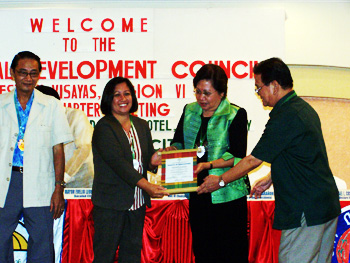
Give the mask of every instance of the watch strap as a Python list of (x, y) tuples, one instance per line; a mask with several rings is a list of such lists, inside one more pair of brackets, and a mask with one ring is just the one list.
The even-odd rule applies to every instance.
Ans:
[(59, 185), (64, 188), (66, 187), (66, 183), (63, 181), (55, 181), (55, 186), (58, 185)]

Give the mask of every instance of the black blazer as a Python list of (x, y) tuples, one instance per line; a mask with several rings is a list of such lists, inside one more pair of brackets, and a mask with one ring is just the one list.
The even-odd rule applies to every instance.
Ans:
[[(141, 175), (133, 168), (133, 160), (128, 139), (121, 125), (113, 115), (107, 115), (99, 120), (94, 129), (92, 140), (92, 146), (94, 166), (94, 179), (92, 189), (92, 200), (93, 204), (101, 207), (119, 210), (128, 210), (132, 205), (134, 201), (134, 195), (136, 183), (143, 177), (147, 179), (147, 171), (149, 167), (150, 160), (154, 152), (155, 152), (149, 127), (146, 121), (137, 117), (132, 116), (133, 123), (137, 132), (139, 139), (142, 153), (143, 171), (143, 175)], [(149, 208), (151, 205), (150, 196), (143, 190), (145, 202)]]

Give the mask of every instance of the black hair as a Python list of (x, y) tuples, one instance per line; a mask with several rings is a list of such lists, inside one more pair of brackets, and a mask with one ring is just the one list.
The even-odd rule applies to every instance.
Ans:
[(131, 93), (132, 99), (132, 105), (130, 111), (130, 113), (136, 112), (138, 108), (138, 103), (134, 87), (129, 79), (122, 77), (116, 77), (109, 80), (104, 89), (101, 101), (100, 108), (102, 113), (106, 115), (108, 115), (112, 114), (112, 103), (114, 96), (114, 92), (116, 85), (123, 83), (125, 83), (128, 87)]
[(225, 72), (220, 66), (213, 64), (205, 64), (198, 70), (195, 77), (193, 80), (194, 89), (201, 80), (207, 80), (211, 82), (213, 87), (219, 94), (223, 93), (224, 94), (222, 98), (222, 100), (226, 98), (227, 94), (227, 88), (228, 78)]
[(289, 69), (287, 65), (279, 58), (274, 57), (266, 60), (262, 61), (254, 66), (253, 71), (255, 75), (261, 75), (261, 79), (264, 84), (265, 85), (269, 85), (272, 81), (276, 80), (283, 89), (293, 88), (293, 80)]
[(39, 86), (36, 86), (36, 89), (45, 94), (48, 95), (52, 96), (59, 100), (60, 100), (60, 97), (57, 91), (54, 89), (48, 86), (41, 85), (37, 85)]
[(40, 73), (42, 71), (42, 67), (40, 57), (33, 53), (29, 51), (22, 51), (15, 55), (15, 56), (12, 61), (11, 66), (11, 68), (14, 72), (16, 68), (20, 59), (24, 59), (27, 58), (32, 59), (38, 62), (39, 70)]

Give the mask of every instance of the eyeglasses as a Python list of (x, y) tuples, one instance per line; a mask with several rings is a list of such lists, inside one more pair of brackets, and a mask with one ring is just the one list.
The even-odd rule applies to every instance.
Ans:
[(40, 74), (36, 71), (29, 72), (21, 70), (19, 71), (16, 70), (17, 73), (20, 77), (25, 78), (26, 78), (29, 74), (31, 78), (37, 78), (39, 75)]
[(258, 95), (263, 86), (260, 87), (256, 86), (255, 91)]
[(259, 87), (259, 86), (256, 85), (255, 92), (259, 95), (261, 89), (265, 86), (268, 86), (264, 84), (263, 85)]
[(194, 95), (196, 96), (200, 96), (199, 97), (203, 94), (203, 96), (208, 98), (209, 97), (210, 97), (213, 93), (205, 91), (205, 89), (202, 93), (199, 89), (195, 89), (194, 91)]

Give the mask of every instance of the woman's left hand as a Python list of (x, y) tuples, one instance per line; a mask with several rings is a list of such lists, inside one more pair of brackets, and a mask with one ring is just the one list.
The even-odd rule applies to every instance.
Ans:
[(161, 154), (160, 154), (163, 150), (162, 148), (160, 149), (152, 155), (151, 161), (151, 165), (155, 166), (155, 167), (159, 165), (161, 165)]
[(200, 162), (202, 163), (198, 163), (197, 166), (196, 170), (193, 172), (197, 174), (206, 169), (209, 169), (210, 167), (210, 163), (208, 162)]
[(197, 190), (198, 194), (209, 193), (210, 193), (220, 188), (219, 183), (219, 178), (221, 177), (214, 175), (210, 175), (204, 178), (204, 182), (199, 186)]
[(167, 189), (159, 185), (154, 184), (149, 182), (144, 178), (143, 178), (139, 180), (136, 185), (147, 192), (152, 198), (162, 198), (163, 196), (167, 196), (170, 194), (167, 192)]
[(159, 185), (151, 184), (150, 184), (146, 191), (151, 196), (149, 197), (156, 198), (161, 198), (165, 196), (168, 196), (169, 194), (170, 193), (166, 192), (167, 189)]

